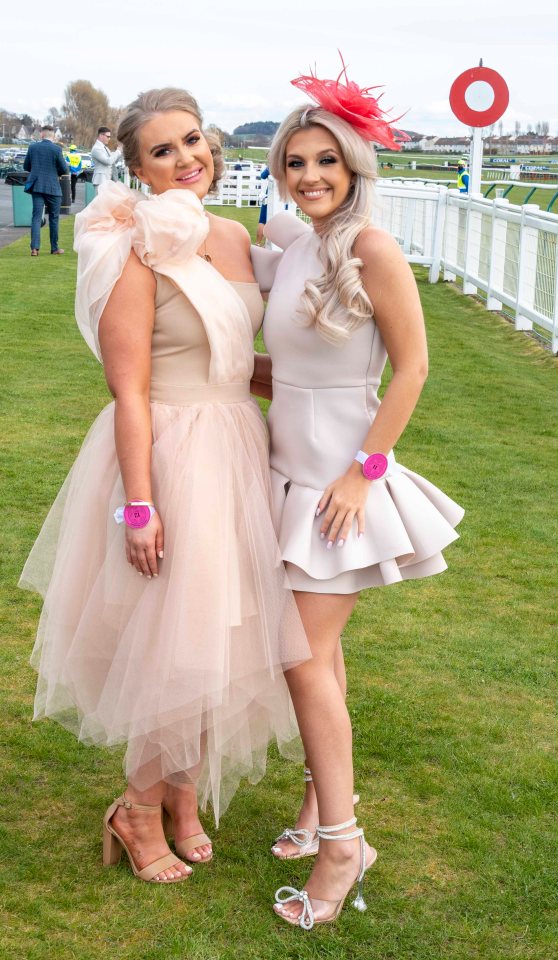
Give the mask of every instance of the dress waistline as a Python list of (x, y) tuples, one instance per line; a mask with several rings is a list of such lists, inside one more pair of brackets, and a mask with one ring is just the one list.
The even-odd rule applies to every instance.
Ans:
[(208, 403), (223, 403), (227, 404), (245, 402), (250, 400), (250, 381), (217, 384), (183, 385), (175, 385), (152, 380), (150, 386), (150, 402), (155, 402), (181, 406)]

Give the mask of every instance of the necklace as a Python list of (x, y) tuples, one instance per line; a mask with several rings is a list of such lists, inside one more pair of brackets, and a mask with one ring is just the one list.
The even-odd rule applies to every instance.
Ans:
[(209, 263), (212, 263), (212, 259), (211, 255), (207, 252), (206, 248), (206, 244), (204, 241), (204, 250), (203, 255), (202, 255), (204, 260)]

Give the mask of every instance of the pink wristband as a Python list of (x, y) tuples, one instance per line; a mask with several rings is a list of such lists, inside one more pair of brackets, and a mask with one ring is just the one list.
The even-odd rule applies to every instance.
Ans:
[(376, 453), (369, 455), (363, 451), (358, 451), (354, 459), (361, 463), (362, 467), (362, 471), (365, 478), (371, 481), (379, 479), (386, 473), (388, 466), (388, 461), (386, 456), (381, 453)]
[(156, 511), (153, 505), (144, 501), (132, 501), (115, 510), (114, 517), (115, 521), (119, 524), (125, 522), (127, 526), (133, 529), (140, 529), (145, 527), (149, 522), (151, 518)]

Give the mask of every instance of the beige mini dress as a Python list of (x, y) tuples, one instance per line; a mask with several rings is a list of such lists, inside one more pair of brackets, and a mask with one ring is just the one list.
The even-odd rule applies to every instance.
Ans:
[(465, 511), (429, 481), (400, 464), (392, 450), (388, 457), (389, 467), (384, 477), (371, 483), (367, 504), (365, 537), (358, 539), (355, 523), (343, 548), (328, 549), (319, 534), (322, 521), (314, 514), (326, 486), (345, 472), (361, 447), (380, 406), (378, 391), (387, 357), (383, 340), (373, 318), (354, 332), (345, 344), (330, 344), (311, 326), (306, 325), (298, 310), (306, 280), (324, 274), (319, 255), (319, 235), (288, 214), (280, 213), (267, 225), (266, 234), (284, 249), (277, 267), (266, 310), (263, 334), (273, 367), (273, 400), (268, 414), (275, 522), (291, 588), (307, 592), (343, 594), (435, 574), (447, 569), (441, 551), (458, 536), (454, 529)]

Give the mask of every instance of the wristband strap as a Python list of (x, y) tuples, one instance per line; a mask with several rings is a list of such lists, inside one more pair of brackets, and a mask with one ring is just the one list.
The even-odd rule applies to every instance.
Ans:
[(154, 505), (146, 501), (133, 500), (116, 509), (114, 516), (115, 522), (118, 524), (125, 522), (127, 526), (133, 529), (140, 529), (146, 526), (156, 511)]
[(369, 455), (360, 449), (354, 457), (355, 460), (362, 464), (362, 471), (365, 478), (372, 481), (379, 479), (386, 473), (388, 466), (388, 461), (386, 456), (381, 453), (376, 453)]

